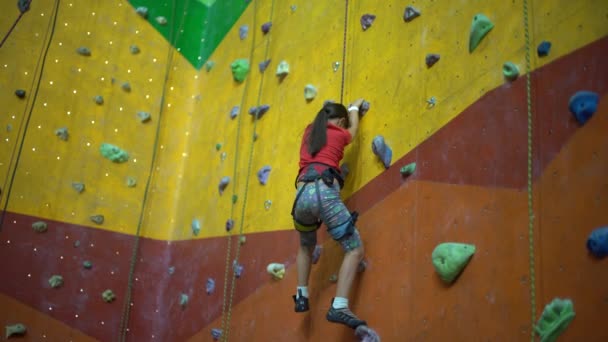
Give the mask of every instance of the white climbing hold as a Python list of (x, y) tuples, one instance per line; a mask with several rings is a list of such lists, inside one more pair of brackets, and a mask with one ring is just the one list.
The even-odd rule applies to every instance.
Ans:
[(161, 16), (157, 17), (156, 18), (156, 22), (160, 25), (166, 25), (167, 23), (167, 19), (165, 17)]
[(276, 279), (283, 279), (285, 272), (285, 266), (284, 264), (276, 263), (270, 263), (267, 267), (267, 272), (271, 275)]
[(316, 97), (317, 93), (317, 89), (311, 84), (307, 84), (305, 87), (304, 92), (304, 96), (307, 101), (311, 101), (312, 100)]
[(284, 77), (287, 76), (290, 70), (290, 68), (289, 64), (285, 61), (281, 61), (278, 65), (277, 68), (276, 75), (280, 77)]

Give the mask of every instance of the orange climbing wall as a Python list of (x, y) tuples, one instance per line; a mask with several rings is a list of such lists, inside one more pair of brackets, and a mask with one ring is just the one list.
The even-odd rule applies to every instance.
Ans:
[[(230, 299), (223, 294), (225, 268), (234, 258), (236, 238), (229, 247), (223, 223), (231, 217), (248, 238), (238, 259), (245, 267), (244, 275), (235, 282), (230, 338), (262, 340), (351, 340), (350, 332), (324, 322), (323, 315), (334, 288), (326, 279), (337, 269), (340, 255), (330, 241), (311, 281), (314, 308), (311, 316), (292, 315), (290, 297), (295, 286), (294, 251), (297, 241), (290, 224), (291, 188), (297, 161), (295, 150), (305, 124), (312, 119), (324, 99), (340, 99), (341, 73), (345, 69), (344, 101), (364, 95), (373, 105), (345, 159), (351, 170), (344, 194), (350, 207), (362, 213), (360, 224), (371, 266), (351, 299), (355, 308), (387, 340), (436, 340), (442, 337), (491, 340), (524, 339), (529, 332), (530, 318), (526, 196), (526, 113), (524, 79), (505, 85), (499, 68), (508, 59), (525, 68), (521, 2), (475, 1), (466, 3), (414, 3), (424, 15), (407, 24), (401, 18), (404, 3), (362, 1), (349, 4), (345, 65), (342, 61), (345, 2), (253, 1), (210, 58), (217, 63), (210, 72), (196, 70), (124, 1), (96, 2), (56, 2), (35, 2), (0, 51), (0, 101), (3, 105), (0, 162), (2, 218), (0, 258), (7, 281), (0, 284), (4, 304), (0, 310), (2, 324), (27, 323), (29, 339), (77, 340), (80, 333), (102, 341), (118, 339), (125, 306), (132, 308), (127, 335), (132, 340), (209, 340), (209, 329), (220, 326), (223, 304)], [(590, 230), (606, 223), (606, 147), (601, 138), (606, 126), (607, 71), (601, 62), (606, 53), (606, 4), (601, 1), (567, 2), (553, 0), (534, 4), (530, 11), (532, 47), (545, 38), (553, 42), (550, 56), (540, 59), (532, 55), (535, 122), (535, 180), (537, 312), (555, 296), (572, 297), (579, 316), (563, 338), (571, 340), (606, 340), (602, 330), (593, 335), (606, 303), (604, 263), (588, 259), (583, 244)], [(440, 286), (428, 260), (435, 243), (458, 239), (478, 245), (478, 253), (454, 288)], [(566, 108), (569, 95), (583, 88), (601, 93), (603, 103), (594, 120), (579, 129)], [(481, 11), (497, 24), (473, 54), (467, 53), (470, 18)], [(394, 151), (394, 166), (385, 171), (369, 149), (374, 135), (382, 133)], [(116, 165), (102, 159), (97, 151), (101, 142), (115, 143), (132, 153), (128, 163)], [(252, 69), (245, 84), (231, 82), (230, 62), (252, 55)], [(288, 266), (286, 280), (271, 283), (264, 269), (268, 262), (284, 262)], [(0, 28), (5, 33), (18, 14), (13, 2), (1, 5)], [(246, 111), (255, 104), (271, 104), (271, 110), (255, 125)], [(411, 160), (418, 162), (418, 173), (406, 181), (399, 177), (398, 168)], [(267, 163), (273, 167), (268, 186), (258, 185), (254, 172)], [(291, 64), (291, 74), (281, 83), (272, 75), (281, 59)], [(320, 95), (310, 103), (304, 102), (303, 89), (308, 82), (317, 86)], [(358, 20), (364, 12), (378, 15), (372, 27), (363, 33)], [(29, 225), (38, 219), (49, 222), (49, 232), (36, 235)], [(64, 287), (52, 290), (46, 281), (52, 274), (64, 275)], [(442, 59), (429, 70), (423, 63), (426, 53), (441, 53)], [(223, 175), (233, 179), (223, 196), (218, 196), (217, 184)], [(103, 303), (100, 293), (109, 287), (118, 295), (114, 303)], [(65, 125), (71, 133), (68, 142), (58, 140), (53, 130)], [(134, 115), (138, 110), (150, 111), (153, 121), (141, 125)], [(131, 256), (136, 247), (132, 296), (128, 297)], [(70, 188), (71, 181), (84, 181), (87, 190), (79, 195)], [(259, 74), (256, 64), (267, 58), (273, 59), (265, 75)], [(206, 278), (216, 279), (216, 293), (205, 295)], [(242, 24), (251, 25), (248, 38), (240, 41), (237, 31)], [(196, 217), (203, 227), (198, 237), (192, 234), (190, 224)], [(234, 105), (241, 105), (240, 118), (230, 121), (228, 114)], [(76, 47), (90, 46), (92, 57), (77, 56)], [(15, 88), (27, 89), (29, 95), (21, 101), (12, 94)], [(272, 20), (271, 34), (263, 36), (258, 26)], [(94, 225), (89, 215), (104, 214), (104, 225)], [(191, 296), (187, 307), (178, 306), (181, 292)], [(130, 44), (137, 44), (143, 52), (135, 56), (128, 53)], [(134, 89), (127, 95), (119, 87), (128, 80)], [(138, 180), (136, 188), (125, 187), (128, 175)], [(106, 101), (97, 107), (91, 97), (102, 94)], [(84, 259), (95, 263), (92, 270), (81, 269)], [(426, 99), (436, 97), (437, 106), (428, 109)], [(334, 61), (342, 62), (338, 72), (331, 70)], [(273, 201), (268, 211), (263, 208), (265, 200)]]

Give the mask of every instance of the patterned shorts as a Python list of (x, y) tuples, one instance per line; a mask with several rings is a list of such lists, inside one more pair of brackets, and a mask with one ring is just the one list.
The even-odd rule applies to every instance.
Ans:
[(339, 185), (335, 183), (332, 187), (328, 187), (322, 180), (318, 181), (320, 200), (320, 205), (315, 183), (308, 183), (298, 187), (297, 192), (304, 186), (305, 187), (296, 204), (294, 212), (294, 216), (300, 223), (294, 221), (295, 225), (299, 227), (301, 246), (315, 246), (317, 242), (317, 223), (320, 219), (327, 226), (328, 232), (334, 240), (338, 242), (346, 252), (350, 251), (361, 246), (362, 244), (358, 230), (351, 222), (351, 214), (341, 199)]

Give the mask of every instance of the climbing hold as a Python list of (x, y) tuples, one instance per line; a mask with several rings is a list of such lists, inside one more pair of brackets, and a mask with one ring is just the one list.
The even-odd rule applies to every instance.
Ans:
[(317, 94), (317, 89), (311, 84), (307, 84), (304, 89), (304, 96), (307, 101), (310, 101), (314, 99)]
[(33, 230), (38, 233), (42, 233), (47, 231), (48, 227), (47, 223), (43, 221), (37, 221), (32, 224), (32, 226)]
[(573, 307), (573, 302), (569, 299), (555, 298), (552, 302), (546, 305), (540, 318), (535, 327), (535, 331), (539, 336), (541, 342), (554, 342), (566, 329), (570, 323), (575, 317), (575, 313)]
[(124, 82), (123, 84), (122, 82), (121, 88), (126, 92), (130, 92), (131, 90), (131, 86), (129, 82)]
[(211, 71), (214, 66), (215, 66), (215, 62), (210, 60), (205, 63), (205, 67), (207, 72)]
[(435, 269), (443, 281), (450, 284), (458, 276), (468, 263), (470, 259), (474, 254), (476, 249), (474, 245), (459, 243), (442, 243), (435, 248), (432, 254), (432, 259)]
[(262, 32), (265, 34), (267, 34), (270, 30), (272, 26), (272, 23), (270, 22), (265, 22), (261, 27)]
[(226, 231), (231, 231), (234, 226), (234, 220), (232, 219), (228, 219), (225, 225)]
[(539, 57), (544, 57), (548, 55), (550, 51), (552, 45), (551, 42), (547, 41), (543, 41), (538, 45), (537, 49), (537, 53)]
[(257, 176), (259, 181), (261, 185), (266, 185), (268, 180), (271, 169), (271, 167), (267, 165), (264, 165), (259, 171), (258, 169)]
[(120, 163), (125, 162), (129, 159), (129, 154), (125, 151), (118, 147), (114, 145), (106, 143), (102, 143), (100, 147), (100, 152), (102, 156), (116, 163)]
[(246, 236), (242, 235), (239, 238), (239, 243), (242, 245), (246, 243)]
[(15, 92), (15, 94), (18, 98), (23, 99), (25, 97), (26, 93), (26, 91), (22, 89), (17, 89)]
[(72, 188), (79, 193), (81, 193), (85, 190), (85, 186), (84, 183), (78, 182), (72, 182)]
[(516, 80), (519, 75), (519, 71), (518, 67), (513, 63), (511, 62), (507, 62), (503, 64), (503, 68), (502, 69), (504, 77), (508, 80), (511, 81)]
[(362, 28), (365, 32), (371, 26), (376, 17), (375, 15), (371, 14), (365, 14), (360, 18), (360, 22), (362, 26)]
[(377, 135), (373, 140), (372, 145), (372, 149), (375, 155), (379, 157), (384, 164), (385, 168), (389, 168), (391, 162), (392, 156), (392, 149), (386, 144), (383, 136)]
[(473, 18), (470, 32), (469, 43), (469, 51), (470, 53), (474, 51), (484, 37), (493, 29), (494, 25), (488, 17), (483, 14), (476, 14)]
[(212, 294), (215, 290), (215, 280), (211, 278), (208, 278), (206, 284), (206, 292), (208, 295)]
[(136, 179), (133, 177), (127, 177), (126, 179), (126, 183), (127, 187), (135, 187), (137, 183)]
[(589, 91), (578, 91), (570, 98), (569, 103), (569, 109), (573, 114), (577, 120), (581, 124), (585, 124), (593, 115), (597, 110), (598, 105), (599, 101), (599, 94)]
[(429, 53), (431, 54), (427, 54), (425, 58), (425, 62), (427, 66), (427, 68), (429, 68), (431, 67), (440, 60), (440, 56), (439, 54), (435, 54)]
[(147, 19), (148, 15), (148, 8), (146, 7), (141, 6), (136, 8), (136, 13), (142, 17), (142, 18)]
[(156, 22), (160, 25), (164, 25), (163, 26), (167, 24), (167, 19), (163, 16), (159, 16), (155, 18)]
[(285, 272), (285, 266), (284, 264), (276, 263), (270, 263), (267, 267), (267, 272), (271, 275), (276, 279), (283, 279)]
[(415, 161), (404, 166), (400, 169), (400, 172), (402, 176), (408, 176), (414, 173), (417, 165)]
[(430, 99), (426, 100), (427, 103), (429, 108), (431, 108), (435, 106), (437, 102), (436, 98), (433, 95)]
[(187, 304), (189, 300), (189, 296), (187, 294), (181, 293), (179, 298), (179, 302), (180, 306), (185, 307)]
[(222, 335), (222, 331), (221, 329), (213, 328), (211, 330), (211, 335), (214, 340), (219, 340)]
[(346, 179), (346, 178), (350, 172), (350, 171), (349, 167), (347, 163), (345, 163), (340, 166), (341, 174), (344, 179)]
[(329, 281), (333, 283), (337, 282), (338, 278), (339, 277), (335, 274), (333, 274), (329, 277)]
[(73, 244), (74, 247), (76, 248), (80, 246), (80, 241), (78, 240), (76, 240)]
[(219, 183), (219, 187), (218, 185), (220, 195), (222, 194), (230, 182), (230, 178), (229, 176), (226, 176), (222, 177)]
[(267, 200), (264, 202), (264, 206), (266, 210), (269, 210), (271, 208), (272, 202), (271, 200)]
[(380, 342), (380, 338), (378, 334), (374, 330), (370, 328), (366, 325), (359, 325), (355, 330), (355, 336), (362, 342)]
[(231, 68), (234, 80), (238, 82), (243, 82), (245, 79), (249, 71), (250, 67), (249, 61), (246, 59), (237, 59), (231, 64)]
[(129, 49), (131, 54), (136, 54), (140, 53), (140, 50), (138, 46), (136, 45), (130, 45)]
[(107, 289), (102, 293), (102, 297), (105, 302), (109, 303), (113, 301), (116, 297), (112, 290), (108, 289)]
[(249, 29), (248, 25), (241, 25), (239, 29), (239, 36), (241, 40), (247, 39), (246, 38), (248, 34)]
[(409, 22), (418, 17), (421, 15), (421, 12), (412, 6), (406, 6), (403, 17), (404, 21)]
[(100, 225), (103, 224), (104, 220), (105, 219), (103, 215), (92, 215), (91, 217), (90, 215), (90, 220), (96, 224)]
[(363, 101), (359, 110), (359, 116), (363, 117), (369, 110), (371, 105), (368, 101), (364, 100)]
[(54, 133), (60, 139), (64, 141), (67, 141), (69, 136), (67, 128), (63, 127), (62, 128), (56, 129)]
[(235, 106), (231, 109), (230, 113), (230, 117), (231, 119), (235, 119), (237, 117), (240, 110), (240, 108), (239, 106)]
[(86, 269), (91, 269), (92, 267), (92, 262), (87, 260), (83, 261), (83, 267)]
[(175, 273), (175, 266), (171, 266), (168, 268), (168, 272), (170, 276), (171, 275)]
[(251, 107), (248, 112), (250, 115), (254, 115), (255, 117), (259, 119), (260, 118), (270, 109), (270, 106), (266, 104), (263, 104), (265, 105)]
[(334, 72), (337, 72), (338, 71), (340, 66), (340, 62), (336, 61), (332, 64), (332, 68)]
[(104, 99), (103, 96), (99, 95), (98, 95), (94, 97), (94, 100), (96, 104), (101, 105), (104, 103)]
[(91, 50), (89, 48), (85, 47), (80, 47), (76, 50), (77, 52), (77, 53), (83, 56), (90, 56), (91, 54)]
[(366, 260), (361, 260), (358, 265), (357, 270), (358, 273), (362, 273), (363, 272), (367, 269), (367, 265), (368, 265)]
[(22, 14), (28, 11), (30, 7), (31, 1), (32, 0), (18, 0), (17, 5), (19, 9)]
[(140, 122), (144, 123), (149, 121), (151, 118), (151, 117), (150, 113), (141, 111), (139, 111), (138, 113), (137, 111), (137, 116), (140, 121)]
[(312, 264), (316, 264), (319, 261), (323, 248), (321, 245), (316, 245), (312, 254)]
[(236, 277), (239, 278), (240, 278), (244, 270), (244, 268), (240, 263), (239, 265), (235, 259), (233, 262), (233, 269)]
[(48, 281), (49, 285), (53, 288), (57, 288), (62, 286), (63, 284), (63, 277), (59, 275), (52, 275)]
[(259, 69), (262, 74), (265, 70), (266, 70), (269, 65), (271, 61), (271, 59), (270, 59), (263, 61), (259, 63)]
[(235, 194), (233, 194), (232, 199), (232, 203), (235, 204), (237, 202), (238, 198), (239, 197)]
[(283, 78), (289, 74), (290, 68), (289, 64), (285, 61), (283, 60), (278, 64), (276, 74), (279, 78)]
[(297, 7), (296, 5), (291, 5), (290, 8), (292, 12), (292, 13), (296, 11)]
[(192, 232), (194, 236), (198, 236), (198, 235), (200, 232), (201, 228), (201, 224), (199, 220), (195, 218), (192, 222), (191, 225)]
[(608, 256), (608, 226), (604, 227), (598, 228), (592, 232), (588, 238), (586, 245), (588, 249), (595, 257), (602, 258)]
[(221, 149), (222, 145), (221, 143), (216, 143), (216, 147), (215, 145), (216, 151), (219, 151)]
[(226, 152), (222, 152), (220, 155), (221, 162), (222, 161), (224, 161), (225, 160), (227, 155)]
[[(7, 338), (14, 336), (20, 336), (25, 334), (27, 330), (26, 326), (24, 324), (18, 323), (19, 324), (10, 325), (6, 325), (5, 328), (5, 338), (9, 339)], [(29, 5), (29, 0), (28, 2), (28, 7)]]

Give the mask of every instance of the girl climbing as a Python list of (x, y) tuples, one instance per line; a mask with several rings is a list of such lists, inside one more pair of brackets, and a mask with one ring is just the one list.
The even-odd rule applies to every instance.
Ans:
[(328, 321), (346, 325), (354, 329), (367, 324), (348, 309), (348, 295), (358, 268), (364, 257), (363, 245), (353, 217), (340, 198), (340, 190), (343, 186), (343, 180), (339, 166), (346, 146), (351, 142), (357, 131), (359, 122), (359, 112), (364, 100), (358, 99), (349, 106), (348, 110), (340, 103), (326, 103), (317, 115), (313, 123), (308, 125), (304, 133), (300, 149), (299, 171), (296, 180), (297, 192), (292, 211), (294, 225), (300, 236), (300, 244), (297, 254), (298, 286), (294, 298), (296, 312), (309, 311), (308, 286), (313, 251), (317, 243), (317, 230), (324, 222), (331, 237), (341, 245), (345, 254), (339, 273), (336, 294), (326, 315)]

